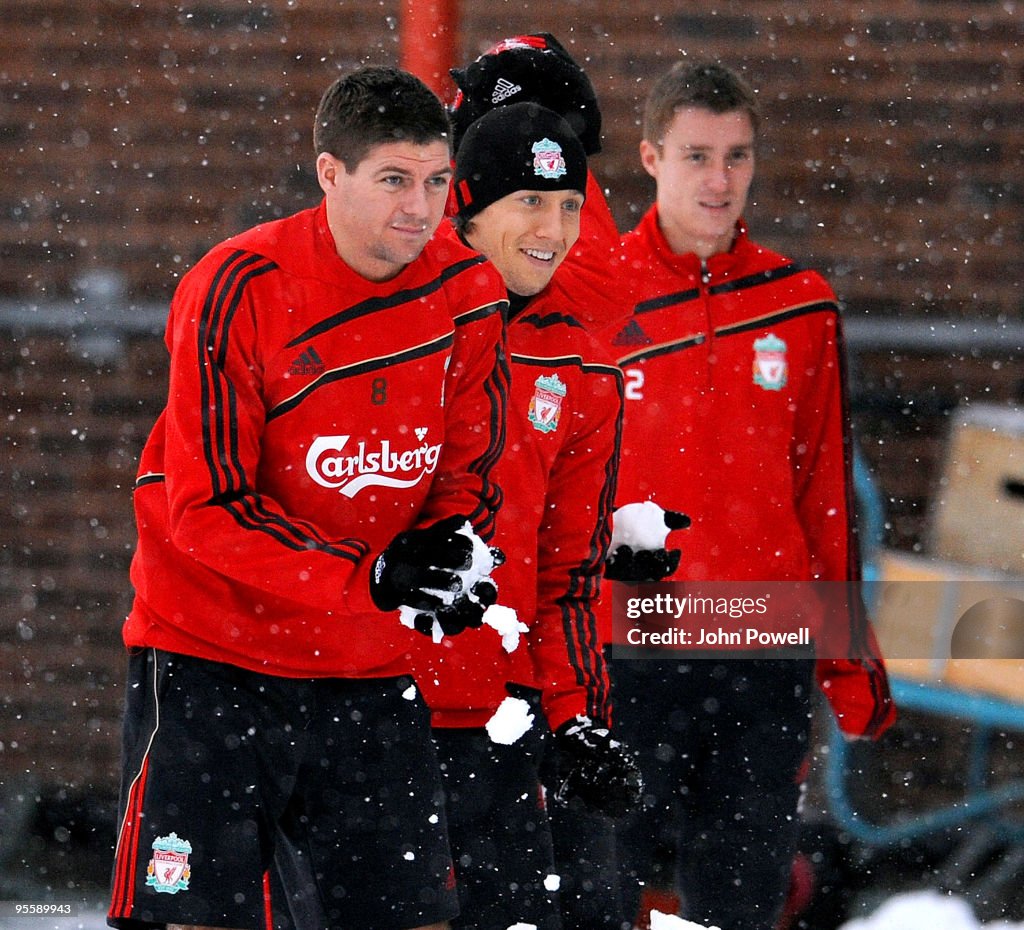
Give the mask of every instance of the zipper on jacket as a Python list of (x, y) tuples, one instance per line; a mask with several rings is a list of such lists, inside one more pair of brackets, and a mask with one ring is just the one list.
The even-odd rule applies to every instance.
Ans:
[[(710, 313), (710, 291), (711, 273), (706, 258), (700, 258), (700, 285), (699, 290), (702, 308), (704, 315), (705, 338), (706, 346), (704, 350), (708, 357), (713, 353), (715, 327)], [(713, 402), (714, 388), (713, 390), (712, 365), (707, 364), (704, 388), (705, 396), (709, 402)]]

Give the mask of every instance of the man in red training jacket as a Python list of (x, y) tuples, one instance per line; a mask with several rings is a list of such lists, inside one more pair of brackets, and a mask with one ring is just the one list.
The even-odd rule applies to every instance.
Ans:
[[(473, 61), (450, 72), (459, 90), (451, 111), (457, 151), (466, 130), (483, 115), (496, 108), (524, 102), (537, 103), (561, 115), (575, 132), (588, 157), (585, 197), (579, 220), (579, 239), (557, 268), (542, 295), (546, 305), (570, 308), (572, 318), (592, 331), (626, 318), (631, 308), (624, 296), (620, 236), (593, 167), (593, 157), (601, 152), (602, 116), (597, 96), (589, 77), (565, 47), (550, 33), (539, 32), (509, 36), (499, 41)], [(557, 873), (560, 877), (560, 896), (563, 930), (620, 930), (620, 914), (608, 903), (617, 899), (618, 878), (609, 818), (584, 804), (549, 804)], [(663, 554), (642, 552), (626, 555), (620, 551), (616, 566), (620, 578), (636, 567), (649, 567), (664, 560)], [(605, 643), (610, 633), (606, 616), (600, 616), (599, 637)], [(458, 212), (454, 186), (449, 201), (449, 213)]]
[[(468, 65), (450, 71), (458, 90), (451, 112), (456, 152), (467, 127), (491, 109), (522, 102), (538, 103), (562, 116), (576, 133), (589, 159), (601, 152), (602, 115), (596, 93), (589, 77), (555, 36), (549, 33), (534, 33), (505, 37)], [(573, 308), (574, 316), (590, 328), (609, 325), (629, 313), (615, 285), (620, 276), (619, 235), (601, 185), (588, 164), (578, 244), (557, 269), (548, 288), (549, 295), (557, 294)], [(456, 210), (453, 193), (448, 212)]]
[[(616, 813), (634, 805), (639, 782), (631, 759), (611, 735), (608, 678), (593, 611), (609, 540), (621, 404), (621, 373), (572, 314), (573, 306), (548, 288), (553, 275), (578, 240), (587, 176), (586, 153), (567, 121), (535, 103), (515, 103), (492, 110), (468, 127), (456, 152), (456, 234), (496, 265), (509, 295), (508, 345), (512, 376), (505, 451), (494, 472), (504, 493), (495, 536), (508, 558), (501, 570), (500, 604), (515, 611), (518, 625), (504, 638), (488, 626), (418, 649), (417, 674), (431, 712), (445, 784), (450, 837), (462, 910), (452, 927), (479, 930), (525, 924), (551, 930), (560, 927), (550, 833), (539, 781), (542, 752), (551, 752), (558, 775), (552, 789), (560, 802), (578, 801)], [(508, 733), (506, 714), (519, 726)]]
[(214, 247), (181, 281), (172, 303), (167, 336), (171, 357), (168, 401), (143, 451), (135, 497), (139, 541), (131, 572), (137, 595), (123, 635), (130, 652), (120, 825), (108, 924), (128, 928), (170, 925), (229, 928), (265, 926), (265, 877), (279, 847), (300, 852), (297, 875), (282, 867), (285, 892), (305, 902), (304, 930), (354, 926), (441, 928), (458, 910), (437, 766), (426, 707), (413, 685), (411, 655), (418, 633), (403, 626), (396, 608), (406, 607), (423, 633), (437, 625), (451, 636), (479, 622), (495, 591), (485, 572), (467, 589), (473, 553), (492, 533), (500, 492), (491, 472), (502, 448), (508, 370), (502, 349), (504, 291), (496, 271), (459, 241), (431, 239), (443, 215), (451, 175), (448, 119), (440, 102), (417, 78), (391, 68), (369, 68), (341, 78), (323, 94), (314, 125), (317, 176), (325, 197), (318, 207), (250, 230)]
[[(656, 83), (647, 99), (640, 159), (657, 186), (656, 203), (622, 242), (632, 315), (603, 333), (624, 374), (625, 402), (615, 533), (626, 532), (624, 506), (647, 502), (690, 515), (693, 524), (679, 540), (683, 555), (669, 581), (845, 582), (858, 580), (857, 550), (852, 533), (852, 490), (840, 320), (837, 299), (823, 277), (750, 240), (742, 217), (753, 175), (758, 110), (754, 93), (737, 74), (719, 65), (682, 62)], [(644, 811), (620, 831), (619, 852), (633, 914), (643, 881), (679, 886), (688, 919), (728, 930), (770, 930), (786, 894), (797, 834), (799, 773), (808, 750), (812, 690), (816, 674), (845, 733), (877, 737), (894, 716), (883, 663), (860, 604), (831, 622), (849, 625), (820, 639), (844, 642), (843, 654), (806, 648), (798, 657), (693, 658), (664, 646), (660, 658), (638, 657), (614, 640), (617, 728), (639, 750), (646, 787)], [(660, 844), (674, 850), (679, 874), (657, 881), (651, 857)]]

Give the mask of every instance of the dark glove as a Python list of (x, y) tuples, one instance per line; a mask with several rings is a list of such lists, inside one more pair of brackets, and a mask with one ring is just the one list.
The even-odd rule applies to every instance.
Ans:
[(562, 45), (549, 32), (507, 38), (465, 68), (449, 71), (459, 90), (451, 112), (456, 152), (465, 132), (472, 123), (496, 106), (527, 101), (540, 104), (564, 117), (580, 140), (588, 156), (601, 151), (601, 113), (592, 83), (583, 70)]
[(554, 732), (554, 768), (557, 782), (552, 792), (553, 801), (566, 805), (577, 799), (590, 809), (615, 817), (621, 817), (638, 807), (641, 801), (643, 785), (640, 771), (632, 754), (617, 740), (613, 739), (608, 729), (579, 714), (562, 725)]
[[(461, 594), (455, 598), (451, 605), (442, 605), (433, 611), (419, 613), (414, 620), (414, 630), (430, 637), (433, 632), (433, 625), (436, 620), (445, 636), (454, 636), (468, 628), (479, 628), (483, 622), (483, 616), (487, 609), (497, 602), (497, 588), (489, 578), (482, 578), (473, 585), (469, 594)], [(497, 553), (500, 558), (496, 565), (504, 562), (504, 555), (499, 550), (491, 548), (492, 555)]]
[[(679, 565), (681, 554), (679, 549), (668, 550), (664, 548), (654, 549), (636, 549), (624, 544), (616, 547), (606, 561), (604, 574), (606, 578), (628, 584), (635, 584), (660, 581), (674, 573)], [(686, 514), (678, 511), (664, 510), (661, 516), (668, 531), (686, 529), (691, 525), (691, 518)]]
[(468, 569), (472, 563), (473, 543), (470, 537), (459, 531), (469, 522), (465, 516), (455, 515), (439, 521), (426, 528), (400, 533), (376, 560), (371, 573), (370, 592), (375, 605), (382, 611), (392, 611), (403, 605), (422, 611), (433, 611), (443, 606), (442, 591), (457, 595), (462, 592), (462, 581), (455, 571)]
[(678, 567), (681, 555), (681, 549), (669, 550), (664, 549), (652, 550), (634, 550), (622, 544), (607, 559), (604, 573), (606, 578), (628, 584), (659, 581), (671, 575)]
[(688, 528), (692, 522), (690, 517), (685, 513), (677, 511), (665, 510), (663, 516), (664, 521), (669, 530), (678, 530)]

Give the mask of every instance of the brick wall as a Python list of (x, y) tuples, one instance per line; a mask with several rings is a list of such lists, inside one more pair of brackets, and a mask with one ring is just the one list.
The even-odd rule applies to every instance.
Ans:
[[(769, 0), (684, 5), (664, 0), (466, 3), (462, 41), (467, 57), (513, 31), (553, 31), (588, 68), (603, 105), (607, 142), (595, 165), (621, 226), (630, 227), (653, 194), (635, 159), (640, 102), (650, 80), (679, 53), (719, 55), (744, 69), (765, 101), (764, 138), (750, 219), (759, 237), (828, 273), (852, 316), (1021, 318), (1024, 121), (1019, 116), (1024, 46), (1024, 20), (1004, 2), (928, 0), (810, 4)], [(180, 275), (208, 245), (256, 221), (312, 203), (310, 125), (318, 95), (339, 71), (364, 63), (394, 63), (398, 50), (398, 2), (129, 2), (125, 0), (0, 0), (5, 37), (0, 104), (0, 297), (31, 305), (75, 294), (75, 280), (98, 265), (122, 272), (133, 300), (166, 300)], [(129, 490), (140, 446), (159, 409), (167, 369), (158, 338), (123, 336), (124, 357), (104, 365), (85, 359), (66, 335), (4, 325), (0, 342), (0, 388), (5, 414), (0, 574), (0, 781), (29, 771), (45, 785), (113, 794), (122, 665), (117, 633), (128, 603), (127, 566), (133, 540)], [(956, 401), (1016, 394), (1013, 367), (1006, 356), (919, 357), (877, 351), (863, 356), (860, 425), (865, 446), (895, 509), (893, 540), (908, 547), (917, 540), (941, 441), (943, 414)]]
[[(853, 313), (1020, 314), (1024, 128), (1020, 116), (1024, 18), (997, 0), (910, 0), (809, 4), (776, 0), (683, 5), (653, 0), (549, 3), (464, 3), (463, 44), (468, 57), (510, 31), (546, 28), (558, 35), (588, 67), (602, 101), (607, 130), (605, 152), (596, 163), (620, 225), (630, 226), (651, 195), (636, 158), (638, 107), (651, 78), (680, 53), (718, 55), (742, 68), (760, 90), (767, 119), (751, 221), (759, 235), (826, 270)], [(176, 277), (207, 245), (258, 217), (288, 211), (309, 198), (310, 118), (320, 91), (340, 70), (362, 63), (394, 62), (398, 49), (398, 2), (167, 2), (5, 0), (5, 93), (0, 109), (0, 156), (8, 181), (0, 198), (0, 294), (37, 300), (69, 293), (74, 277), (98, 263), (122, 269), (135, 296), (168, 296)]]
[(115, 777), (124, 666), (119, 627), (131, 601), (127, 574), (134, 538), (131, 492), (140, 448), (160, 408), (166, 387), (166, 352), (157, 338), (125, 339), (123, 359), (100, 367), (81, 357), (78, 346), (50, 333), (25, 333), (0, 340), (0, 388), (5, 414), (3, 446), (4, 509), (0, 534), (4, 544), (0, 572), (0, 774), (30, 771), (44, 784), (109, 786)]

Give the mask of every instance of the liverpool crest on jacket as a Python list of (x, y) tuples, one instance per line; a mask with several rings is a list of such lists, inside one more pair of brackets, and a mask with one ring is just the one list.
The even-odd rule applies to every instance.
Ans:
[(534, 395), (531, 399), (528, 415), (529, 420), (537, 430), (546, 433), (554, 431), (558, 426), (561, 414), (561, 408), (562, 402), (566, 395), (566, 386), (559, 378), (556, 373), (549, 376), (541, 376), (536, 379)]
[(774, 335), (770, 333), (764, 337), (754, 341), (753, 382), (766, 390), (780, 391), (786, 384), (788, 379), (788, 366), (786, 354), (787, 347), (785, 342)]

